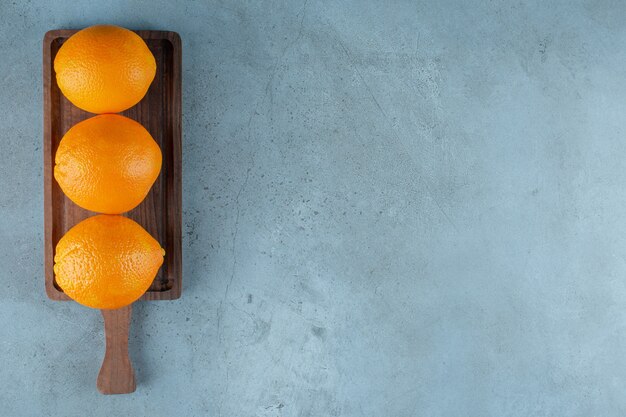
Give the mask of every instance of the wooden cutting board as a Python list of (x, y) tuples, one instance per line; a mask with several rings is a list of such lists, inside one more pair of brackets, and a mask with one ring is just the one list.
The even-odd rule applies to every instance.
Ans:
[[(161, 148), (163, 161), (161, 173), (144, 201), (137, 207), (125, 215), (141, 224), (161, 245), (166, 251), (165, 260), (150, 288), (139, 300), (172, 300), (180, 297), (182, 289), (182, 237), (181, 233), (182, 189), (181, 68), (181, 41), (178, 33), (166, 31), (135, 31), (143, 38), (156, 59), (157, 67), (156, 76), (145, 97), (136, 105), (121, 114), (139, 122), (147, 129)], [(47, 32), (43, 41), (44, 144), (44, 201), (45, 287), (48, 297), (53, 300), (64, 301), (70, 300), (55, 282), (53, 270), (55, 248), (58, 241), (69, 229), (82, 220), (95, 214), (76, 205), (65, 196), (53, 177), (54, 157), (61, 138), (75, 124), (95, 115), (77, 108), (63, 96), (57, 85), (53, 67), (53, 61), (60, 47), (76, 30), (61, 29)], [(131, 306), (118, 310), (103, 310), (106, 335), (106, 352), (97, 387), (104, 393), (125, 393), (135, 391), (134, 376), (128, 355), (128, 335), (131, 310)]]

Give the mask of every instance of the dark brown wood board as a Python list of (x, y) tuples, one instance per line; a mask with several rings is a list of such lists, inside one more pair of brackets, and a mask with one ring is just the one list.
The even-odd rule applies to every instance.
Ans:
[[(182, 241), (181, 227), (182, 205), (182, 134), (181, 111), (181, 41), (178, 33), (166, 31), (136, 31), (145, 41), (156, 59), (157, 67), (156, 76), (145, 97), (136, 105), (121, 114), (139, 122), (147, 129), (161, 148), (163, 157), (162, 170), (146, 199), (137, 207), (125, 215), (141, 224), (159, 242), (166, 252), (164, 263), (148, 291), (142, 296), (141, 300), (172, 300), (180, 297), (182, 289)], [(95, 115), (77, 108), (64, 97), (57, 85), (53, 67), (55, 55), (65, 40), (78, 31), (62, 29), (46, 32), (43, 42), (44, 126), (44, 198), (45, 286), (48, 297), (54, 300), (65, 301), (70, 299), (55, 283), (53, 269), (55, 247), (60, 238), (73, 226), (82, 220), (96, 214), (81, 208), (72, 202), (65, 196), (53, 177), (54, 156), (59, 143), (65, 133), (77, 123)]]

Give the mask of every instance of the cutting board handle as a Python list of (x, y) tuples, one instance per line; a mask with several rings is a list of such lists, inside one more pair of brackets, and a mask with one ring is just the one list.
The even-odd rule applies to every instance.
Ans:
[(118, 309), (110, 310), (101, 310), (104, 322), (106, 345), (105, 355), (103, 361), (97, 380), (97, 388), (103, 394), (122, 394), (134, 392), (136, 387), (134, 372), (130, 360), (128, 350), (128, 344), (129, 332), (132, 310), (132, 305)]

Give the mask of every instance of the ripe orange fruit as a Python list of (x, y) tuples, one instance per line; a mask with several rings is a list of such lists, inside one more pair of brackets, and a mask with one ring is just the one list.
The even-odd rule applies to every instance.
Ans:
[(164, 259), (164, 251), (156, 240), (138, 224), (132, 220), (118, 215), (97, 215), (80, 222), (72, 228), (61, 238), (56, 247), (54, 271), (57, 283), (68, 296), (77, 302), (88, 307), (103, 309), (114, 309), (128, 305), (140, 298), (152, 283)]
[(116, 113), (130, 108), (143, 98), (156, 74), (156, 61), (146, 44), (137, 34), (124, 28), (110, 25), (97, 25), (79, 31), (66, 40), (58, 51), (54, 61), (54, 67), (58, 86), (68, 100), (81, 109), (94, 113)]
[(77, 124), (68, 130), (62, 139), (56, 152), (54, 172), (54, 177), (67, 197), (81, 207), (96, 212), (111, 214), (118, 214), (131, 210), (143, 201), (159, 174), (162, 162), (161, 150), (149, 133), (142, 125), (124, 116), (113, 114), (106, 114), (93, 117)]

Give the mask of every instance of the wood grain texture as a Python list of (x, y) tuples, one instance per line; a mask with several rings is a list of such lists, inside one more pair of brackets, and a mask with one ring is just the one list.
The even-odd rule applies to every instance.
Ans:
[[(137, 207), (125, 215), (141, 224), (150, 234), (158, 240), (166, 252), (164, 263), (148, 291), (142, 296), (141, 300), (169, 300), (179, 298), (182, 290), (182, 242), (181, 227), (182, 205), (182, 136), (181, 113), (181, 41), (178, 33), (165, 31), (135, 31), (143, 38), (154, 55), (157, 63), (156, 76), (145, 97), (136, 105), (121, 114), (139, 122), (148, 130), (161, 148), (163, 156), (162, 171), (145, 200)], [(70, 299), (55, 283), (53, 269), (55, 246), (66, 231), (82, 220), (96, 214), (78, 207), (65, 196), (53, 177), (54, 156), (62, 136), (75, 124), (94, 115), (77, 108), (64, 97), (57, 85), (53, 67), (54, 58), (62, 43), (77, 30), (54, 30), (46, 33), (43, 42), (44, 123), (44, 148), (45, 286), (48, 298), (63, 301)]]
[(132, 305), (118, 309), (110, 310), (101, 310), (104, 321), (106, 345), (104, 359), (97, 380), (97, 388), (103, 394), (123, 394), (135, 392), (136, 386), (134, 373), (129, 356), (128, 347), (128, 342), (132, 311)]

